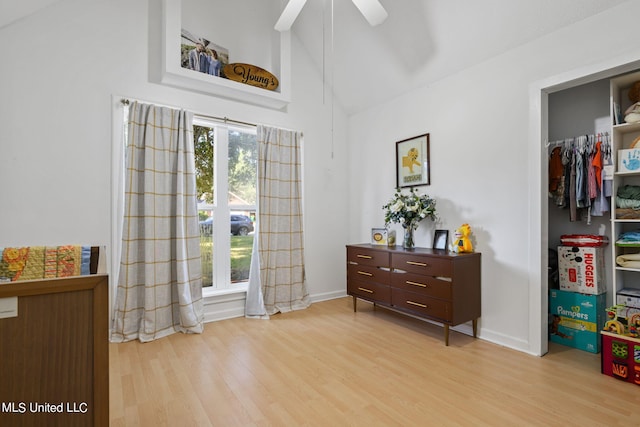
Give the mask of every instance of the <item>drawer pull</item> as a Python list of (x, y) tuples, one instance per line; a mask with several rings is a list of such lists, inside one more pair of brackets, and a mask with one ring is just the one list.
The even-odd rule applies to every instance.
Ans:
[(416, 282), (410, 281), (406, 281), (407, 284), (411, 285), (425, 288), (428, 287), (428, 286), (429, 285)]
[(362, 271), (357, 271), (358, 274), (368, 276), (370, 277), (374, 275), (371, 273), (366, 272)]
[(372, 256), (357, 254), (357, 258), (370, 259), (372, 259)]
[(423, 308), (428, 308), (428, 306), (424, 304), (419, 303), (407, 300), (406, 303), (412, 305), (417, 306)]
[(427, 267), (428, 265), (428, 264), (420, 262), (408, 261), (406, 261), (407, 264), (412, 265), (424, 267)]
[(373, 291), (372, 290), (360, 287), (358, 287), (358, 290), (373, 294), (375, 292)]

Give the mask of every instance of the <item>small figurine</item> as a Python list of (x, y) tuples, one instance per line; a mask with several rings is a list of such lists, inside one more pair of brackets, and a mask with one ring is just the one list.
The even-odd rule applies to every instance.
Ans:
[(630, 318), (628, 324), (629, 332), (629, 336), (636, 338), (640, 335), (640, 313), (634, 313)]
[(472, 243), (470, 239), (471, 231), (470, 225), (465, 223), (456, 230), (454, 234), (454, 240), (451, 251), (459, 253), (473, 252), (473, 247)]

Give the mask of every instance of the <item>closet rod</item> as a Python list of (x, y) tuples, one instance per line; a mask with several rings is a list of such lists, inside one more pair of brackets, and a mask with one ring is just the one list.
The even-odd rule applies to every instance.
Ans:
[[(574, 140), (579, 137), (570, 137), (572, 138), (567, 138), (550, 142), (545, 140), (544, 145), (545, 149), (552, 145), (560, 145), (568, 141), (569, 140)], [(599, 135), (605, 137), (609, 137), (609, 133), (607, 132), (599, 132), (601, 133), (580, 135), (581, 136), (585, 136), (589, 137), (590, 136), (595, 138), (599, 136)]]
[[(197, 116), (209, 119), (220, 121), (226, 123), (240, 124), (253, 127), (257, 127), (257, 124), (231, 119), (227, 117), (219, 117), (203, 114), (197, 113), (193, 113)], [(124, 98), (120, 100), (123, 105), (130, 105), (131, 101), (128, 99)], [(175, 107), (168, 107), (171, 108), (177, 108)]]

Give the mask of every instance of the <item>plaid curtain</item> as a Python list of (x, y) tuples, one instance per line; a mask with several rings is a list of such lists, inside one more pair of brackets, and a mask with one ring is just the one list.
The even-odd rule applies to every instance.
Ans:
[(185, 111), (134, 102), (130, 107), (126, 156), (126, 177), (121, 259), (111, 340), (115, 342), (122, 342), (131, 340), (150, 341), (176, 332), (201, 333), (203, 329), (203, 305), (196, 190), (192, 114)]
[(260, 125), (257, 129), (258, 155), (258, 213), (259, 219), (254, 246), (258, 253), (252, 258), (258, 261), (253, 264), (250, 275), (246, 315), (250, 317), (259, 316), (263, 317), (276, 313), (307, 308), (310, 303), (305, 283), (302, 202), (301, 147), (302, 133)]

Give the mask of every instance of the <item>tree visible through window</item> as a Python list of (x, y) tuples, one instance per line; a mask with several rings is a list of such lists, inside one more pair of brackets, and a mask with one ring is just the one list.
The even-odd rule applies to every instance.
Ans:
[[(194, 125), (196, 176), (199, 206), (203, 279), (203, 286), (216, 288), (225, 287), (228, 282), (237, 283), (248, 280), (256, 217), (257, 147), (255, 131), (206, 124), (208, 125)], [(228, 227), (215, 227), (214, 224), (229, 222)], [(219, 197), (218, 191), (226, 191), (226, 197)], [(226, 151), (229, 155), (225, 156), (218, 154)], [(230, 273), (226, 275), (227, 269)]]

